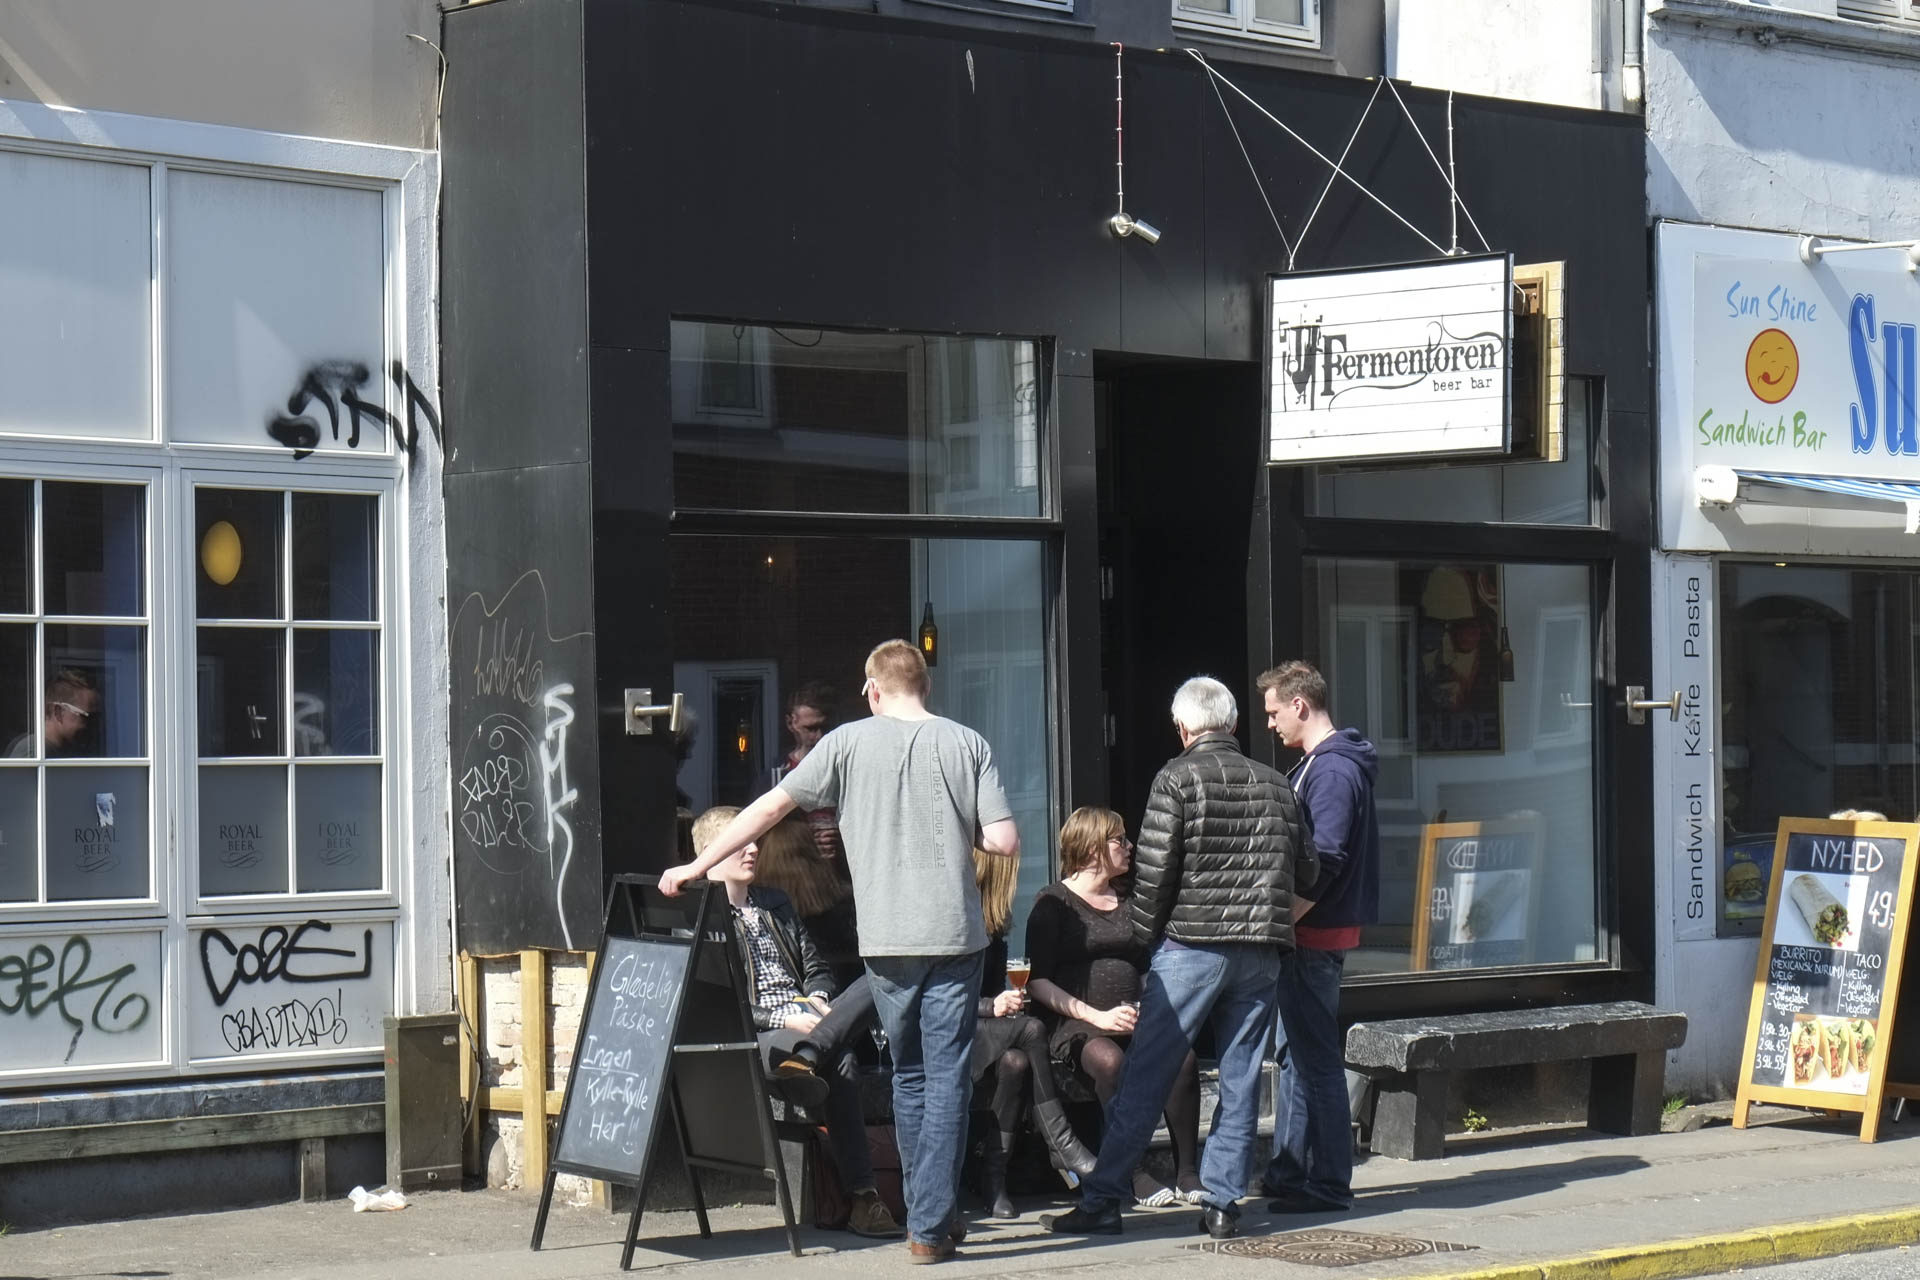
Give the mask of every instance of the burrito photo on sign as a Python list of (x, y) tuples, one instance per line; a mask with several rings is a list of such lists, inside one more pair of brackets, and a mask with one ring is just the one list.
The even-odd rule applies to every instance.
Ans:
[(1803, 874), (1795, 878), (1789, 886), (1790, 897), (1804, 918), (1815, 939), (1825, 945), (1839, 945), (1851, 932), (1847, 909), (1826, 887), (1812, 876)]

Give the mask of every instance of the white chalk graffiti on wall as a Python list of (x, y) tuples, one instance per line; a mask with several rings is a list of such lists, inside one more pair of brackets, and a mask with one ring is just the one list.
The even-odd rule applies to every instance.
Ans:
[[(556, 885), (556, 905), (567, 946), (571, 950), (573, 942), (563, 907), (565, 878), (573, 854), (573, 832), (563, 812), (571, 809), (578, 797), (577, 791), (568, 785), (566, 761), (567, 728), (574, 721), (574, 712), (566, 699), (573, 694), (573, 685), (564, 683), (547, 690), (543, 700), (548, 716), (544, 739), (539, 750), (543, 774), (543, 797), (546, 813), (546, 837), (550, 869)], [(552, 865), (560, 849), (555, 828), (565, 839), (565, 850), (556, 867)]]

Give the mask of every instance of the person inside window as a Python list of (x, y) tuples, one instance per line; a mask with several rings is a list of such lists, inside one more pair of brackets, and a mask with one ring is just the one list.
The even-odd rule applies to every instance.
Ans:
[[(100, 705), (100, 695), (91, 677), (77, 668), (62, 668), (48, 681), (43, 709), (43, 726), (46, 758), (70, 757), (80, 754), (83, 742)], [(5, 751), (8, 758), (33, 758), (35, 750), (35, 735), (30, 730), (13, 738)]]
[[(1104, 808), (1082, 807), (1071, 815), (1059, 834), (1061, 880), (1041, 891), (1029, 914), (1026, 937), (1031, 964), (1028, 994), (1052, 1014), (1050, 1054), (1088, 1078), (1103, 1108), (1114, 1096), (1137, 1017), (1148, 948), (1135, 938), (1122, 878), (1131, 870), (1132, 848), (1121, 816)], [(1164, 1112), (1176, 1164), (1176, 1186), (1168, 1189), (1142, 1167), (1133, 1173), (1134, 1197), (1147, 1207), (1201, 1202), (1204, 1194), (1198, 1171), (1200, 1097), (1196, 1057), (1190, 1050), (1180, 1067)]]
[[(848, 1230), (873, 1238), (897, 1238), (905, 1233), (878, 1195), (859, 1095), (857, 1063), (850, 1046), (851, 1036), (873, 1024), (874, 1007), (863, 980), (830, 1005), (833, 980), (785, 893), (754, 885), (758, 847), (751, 841), (709, 870), (708, 877), (723, 884), (732, 912), (740, 955), (751, 989), (751, 1007), (758, 1038), (777, 1091), (784, 1099), (811, 1110), (825, 1105), (827, 1137), (837, 1170), (852, 1199)], [(707, 809), (693, 824), (692, 839), (698, 854), (741, 812), (735, 807)]]

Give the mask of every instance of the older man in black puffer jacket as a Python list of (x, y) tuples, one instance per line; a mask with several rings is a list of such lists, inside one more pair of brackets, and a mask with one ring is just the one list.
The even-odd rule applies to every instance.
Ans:
[(1139, 1017), (1117, 1092), (1107, 1108), (1107, 1126), (1095, 1171), (1084, 1184), (1080, 1208), (1042, 1221), (1053, 1232), (1117, 1234), (1130, 1173), (1143, 1155), (1178, 1068), (1203, 1025), (1212, 1024), (1219, 1063), (1219, 1102), (1200, 1171), (1206, 1198), (1200, 1226), (1217, 1240), (1233, 1236), (1256, 1131), (1261, 1064), (1274, 1006), (1281, 954), (1293, 947), (1293, 887), (1315, 881), (1319, 866), (1294, 793), (1283, 773), (1245, 756), (1234, 740), (1238, 709), (1231, 691), (1217, 681), (1200, 676), (1181, 685), (1171, 708), (1184, 751), (1161, 769), (1152, 786), (1135, 856), (1136, 884), (1131, 908), (1134, 933), (1153, 950)]

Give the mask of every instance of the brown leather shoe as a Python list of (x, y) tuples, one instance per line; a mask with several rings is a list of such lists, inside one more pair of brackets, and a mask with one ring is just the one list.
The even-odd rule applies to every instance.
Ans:
[(869, 1189), (853, 1193), (847, 1229), (857, 1235), (870, 1238), (898, 1238), (904, 1234), (904, 1229), (897, 1223), (876, 1191)]
[(910, 1240), (907, 1261), (911, 1264), (929, 1264), (941, 1262), (954, 1257), (956, 1253), (955, 1246), (950, 1240), (932, 1246), (915, 1240)]

